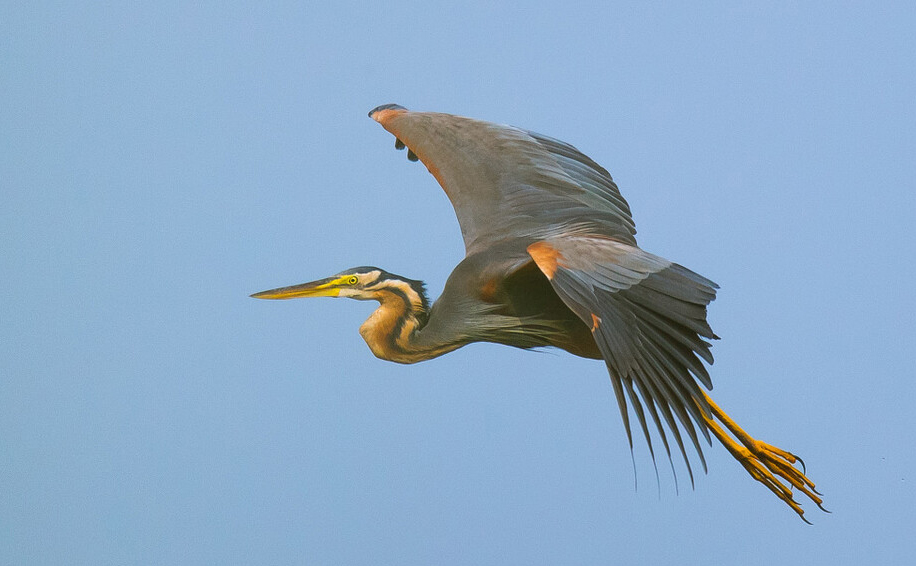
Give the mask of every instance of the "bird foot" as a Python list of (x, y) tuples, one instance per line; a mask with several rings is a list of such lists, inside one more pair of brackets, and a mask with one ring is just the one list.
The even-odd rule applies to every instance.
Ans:
[[(723, 445), (744, 467), (753, 478), (764, 485), (780, 499), (792, 508), (805, 523), (810, 523), (804, 516), (804, 511), (794, 496), (792, 489), (798, 490), (814, 502), (822, 511), (829, 512), (823, 506), (823, 500), (815, 489), (815, 485), (805, 474), (804, 462), (795, 454), (753, 438), (741, 428), (704, 393), (711, 415), (705, 420), (708, 427)], [(800, 464), (802, 468), (796, 467), (796, 463)], [(718, 423), (717, 418), (725, 428)]]

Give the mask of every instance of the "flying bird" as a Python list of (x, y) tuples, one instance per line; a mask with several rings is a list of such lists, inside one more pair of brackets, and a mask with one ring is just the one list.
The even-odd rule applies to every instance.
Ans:
[(751, 437), (710, 398), (711, 378), (703, 362), (713, 364), (709, 340), (718, 338), (706, 321), (707, 305), (714, 299), (718, 285), (697, 273), (638, 247), (630, 209), (608, 171), (571, 145), (531, 131), (442, 113), (414, 112), (392, 103), (371, 110), (368, 115), (394, 136), (396, 149), (407, 149), (408, 160), (422, 162), (442, 187), (455, 208), (467, 254), (450, 275), (439, 299), (430, 305), (422, 282), (395, 275), (377, 267), (357, 267), (317, 281), (255, 293), (254, 298), (339, 297), (378, 301), (379, 306), (362, 325), (359, 331), (377, 358), (407, 364), (435, 358), (473, 342), (493, 342), (526, 349), (553, 346), (583, 357), (605, 361), (631, 450), (634, 446), (629, 406), (655, 460), (650, 425), (655, 427), (673, 469), (672, 450), (678, 450), (694, 482), (687, 446), (692, 446), (705, 472), (707, 466), (700, 441), (715, 437), (746, 470), (807, 522), (795, 492), (800, 492), (824, 510), (821, 498), (798, 456)]

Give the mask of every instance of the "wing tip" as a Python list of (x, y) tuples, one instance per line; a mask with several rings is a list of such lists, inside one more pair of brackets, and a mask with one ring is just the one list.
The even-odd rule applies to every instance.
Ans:
[(369, 117), (378, 122), (384, 124), (385, 121), (392, 116), (407, 112), (406, 108), (397, 104), (390, 103), (378, 106), (370, 111), (368, 114)]

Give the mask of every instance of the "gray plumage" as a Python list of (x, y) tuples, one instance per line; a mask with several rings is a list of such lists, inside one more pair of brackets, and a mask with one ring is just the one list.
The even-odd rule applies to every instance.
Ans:
[(650, 423), (655, 427), (673, 468), (671, 437), (694, 482), (686, 439), (707, 469), (700, 440), (716, 437), (756, 480), (762, 483), (804, 519), (803, 511), (790, 490), (797, 489), (820, 506), (822, 502), (810, 480), (794, 464), (800, 460), (793, 454), (750, 437), (703, 390), (713, 388), (705, 363), (713, 364), (709, 340), (717, 338), (706, 321), (707, 306), (716, 296), (716, 284), (682, 266), (638, 248), (630, 208), (607, 171), (571, 145), (527, 130), (440, 113), (412, 112), (392, 103), (372, 110), (369, 115), (395, 136), (395, 148), (406, 149), (409, 161), (421, 161), (443, 187), (457, 215), (467, 254), (451, 273), (442, 294), (430, 308), (421, 282), (396, 276), (375, 267), (353, 268), (328, 279), (254, 294), (258, 298), (281, 299), (312, 296), (337, 296), (379, 301), (379, 307), (359, 329), (375, 356), (403, 364), (431, 359), (473, 342), (488, 341), (523, 348), (554, 346), (579, 356), (605, 361), (632, 451), (631, 410), (655, 460)]

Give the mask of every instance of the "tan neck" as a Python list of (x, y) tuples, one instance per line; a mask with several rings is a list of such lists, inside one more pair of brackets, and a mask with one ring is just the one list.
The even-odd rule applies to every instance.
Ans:
[(419, 345), (415, 339), (416, 333), (425, 323), (426, 315), (421, 298), (405, 284), (406, 289), (400, 287), (394, 290), (384, 289), (377, 291), (375, 298), (381, 304), (360, 327), (360, 333), (374, 354), (381, 359), (408, 364), (434, 358), (458, 347), (458, 345)]

